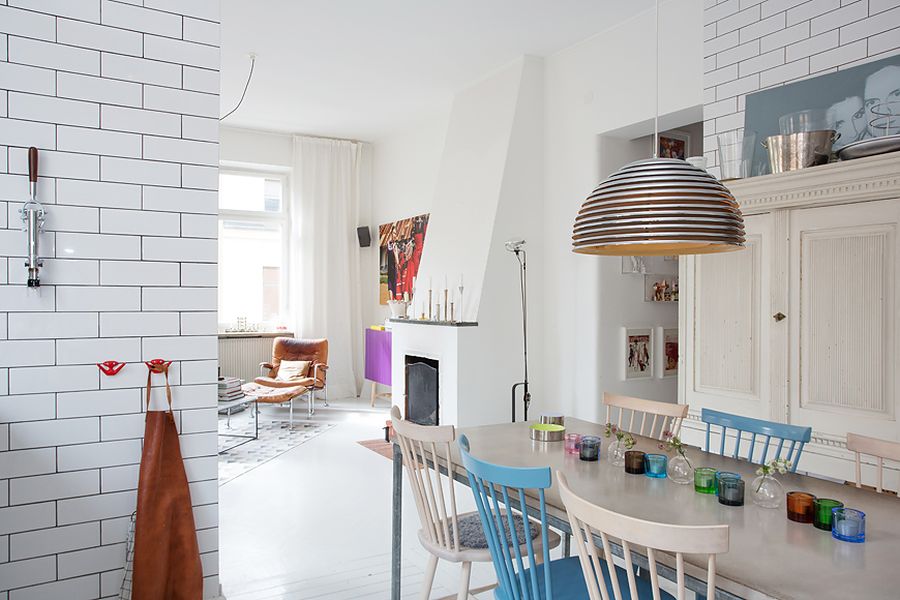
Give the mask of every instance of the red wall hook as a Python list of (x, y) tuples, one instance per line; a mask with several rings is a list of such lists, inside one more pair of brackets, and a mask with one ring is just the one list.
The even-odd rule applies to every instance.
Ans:
[(122, 363), (114, 360), (111, 360), (100, 363), (97, 363), (97, 365), (104, 374), (108, 376), (113, 376), (120, 372), (126, 363)]
[(145, 361), (145, 364), (151, 372), (161, 373), (167, 371), (168, 367), (172, 364), (172, 361), (166, 361), (163, 359), (156, 358), (149, 361)]

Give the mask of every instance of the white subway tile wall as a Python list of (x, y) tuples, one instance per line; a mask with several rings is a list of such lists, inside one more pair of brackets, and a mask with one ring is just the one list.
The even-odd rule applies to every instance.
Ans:
[[(216, 307), (219, 33), (219, 0), (0, 0), (0, 585), (0, 599), (117, 598), (123, 574), (125, 540), (135, 504), (145, 413), (146, 358), (174, 359), (169, 375), (191, 490), (208, 598), (218, 597), (218, 509), (215, 381), (217, 376)], [(45, 257), (40, 290), (27, 290), (21, 258), (26, 252), (18, 212), (27, 197), (27, 147), (41, 149), (38, 196), (47, 207), (47, 223), (41, 241)], [(128, 362), (124, 370), (114, 377), (103, 376), (94, 363), (107, 360)], [(165, 407), (164, 390), (154, 389), (149, 408)], [(847, 33), (862, 40), (859, 28)]]
[[(704, 11), (704, 132), (703, 148), (711, 173), (718, 176), (718, 135), (743, 127), (745, 96), (750, 93), (894, 55), (900, 52), (900, 0), (767, 0), (761, 1), (707, 0)], [(20, 76), (38, 86), (44, 83), (38, 74), (24, 73)]]

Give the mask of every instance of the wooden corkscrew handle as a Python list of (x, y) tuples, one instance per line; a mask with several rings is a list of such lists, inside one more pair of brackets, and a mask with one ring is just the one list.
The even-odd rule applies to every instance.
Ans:
[(38, 177), (38, 151), (36, 147), (30, 147), (28, 151), (28, 161), (29, 181), (36, 184)]

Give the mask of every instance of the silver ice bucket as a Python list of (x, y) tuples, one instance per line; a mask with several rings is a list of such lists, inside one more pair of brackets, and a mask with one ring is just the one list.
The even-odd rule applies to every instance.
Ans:
[(771, 173), (781, 173), (823, 164), (827, 163), (832, 153), (833, 143), (841, 136), (834, 130), (816, 130), (804, 132), (769, 136), (762, 144), (768, 151)]

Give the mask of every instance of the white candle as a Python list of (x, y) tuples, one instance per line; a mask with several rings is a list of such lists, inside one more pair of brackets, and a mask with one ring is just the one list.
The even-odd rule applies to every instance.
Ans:
[(459, 280), (459, 287), (463, 287), (463, 275), (464, 274), (460, 273)]
[(445, 275), (444, 290), (449, 289), (448, 282), (448, 278), (446, 274)]

